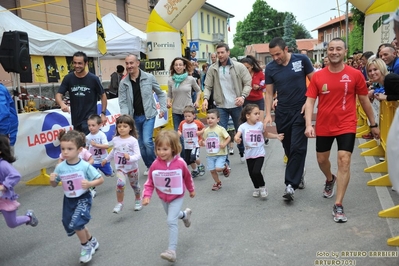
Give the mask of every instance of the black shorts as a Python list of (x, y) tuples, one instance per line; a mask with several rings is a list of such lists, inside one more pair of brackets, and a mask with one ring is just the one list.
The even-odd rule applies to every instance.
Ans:
[(347, 151), (351, 153), (353, 152), (356, 135), (355, 133), (347, 133), (342, 135), (334, 136), (317, 136), (316, 139), (316, 151), (319, 152), (325, 152), (330, 151), (333, 143), (334, 139), (337, 139), (338, 150), (340, 150)]
[(184, 152), (184, 159), (188, 166), (189, 165), (192, 163), (196, 163), (195, 162), (198, 158), (199, 160), (200, 148), (196, 148), (194, 149), (185, 149)]

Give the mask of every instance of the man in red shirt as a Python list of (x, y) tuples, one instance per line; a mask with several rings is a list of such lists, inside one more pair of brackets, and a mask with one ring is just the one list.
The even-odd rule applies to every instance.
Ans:
[[(347, 218), (345, 215), (342, 204), (343, 200), (350, 178), (350, 163), (355, 141), (357, 121), (356, 114), (356, 95), (369, 120), (372, 133), (375, 138), (379, 139), (379, 131), (378, 126), (374, 118), (373, 111), (367, 95), (368, 91), (363, 75), (360, 71), (344, 64), (344, 58), (347, 50), (345, 42), (339, 38), (335, 38), (328, 44), (327, 53), (330, 63), (327, 67), (315, 73), (312, 78), (306, 94), (307, 98), (305, 106), (305, 112), (306, 126), (305, 135), (309, 138), (316, 137), (316, 148), (318, 164), (326, 179), (323, 197), (330, 198), (334, 195), (334, 185), (337, 181), (337, 190), (335, 203), (333, 209), (333, 217), (335, 222), (346, 222)], [(338, 168), (337, 175), (333, 175), (331, 171), (331, 164), (329, 158), (332, 145), (335, 138), (337, 140), (338, 150)], [(315, 101), (317, 97), (319, 101), (315, 129), (312, 125), (312, 117)]]

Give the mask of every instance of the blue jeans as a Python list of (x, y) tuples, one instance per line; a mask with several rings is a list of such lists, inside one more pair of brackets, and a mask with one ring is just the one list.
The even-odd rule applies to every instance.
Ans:
[[(172, 114), (174, 129), (177, 133), (180, 123), (184, 120), (184, 114), (178, 114), (172, 113)], [(180, 153), (180, 157), (184, 158), (184, 140), (182, 135), (180, 138), (180, 142), (182, 146), (182, 152)]]
[(180, 210), (183, 204), (183, 197), (179, 197), (168, 203), (161, 200), (161, 202), (167, 215), (167, 222), (169, 229), (169, 242), (168, 249), (176, 251), (178, 240), (178, 220), (182, 218), (184, 213)]
[[(233, 121), (236, 132), (237, 132), (239, 125), (239, 119), (241, 114), (242, 108), (243, 107), (227, 108), (221, 108), (217, 107), (218, 112), (219, 110), (220, 116), (220, 120), (219, 124), (227, 130), (227, 126), (229, 118), (229, 114), (231, 116)], [(244, 152), (244, 146), (242, 141), (241, 143), (237, 145), (237, 147), (241, 156)]]
[(134, 116), (135, 123), (139, 137), (138, 139), (141, 155), (145, 164), (148, 169), (156, 158), (154, 149), (153, 134), (155, 121), (155, 117), (154, 117), (150, 119), (146, 119), (145, 115), (140, 115), (142, 116)]

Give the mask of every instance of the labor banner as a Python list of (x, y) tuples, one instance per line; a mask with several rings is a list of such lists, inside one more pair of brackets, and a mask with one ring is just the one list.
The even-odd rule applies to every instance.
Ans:
[[(63, 112), (59, 109), (54, 109), (41, 112), (22, 113), (18, 115), (19, 124), (17, 141), (15, 145), (15, 153), (17, 160), (13, 165), (20, 173), (23, 176), (39, 171), (41, 169), (50, 167), (55, 165), (60, 155), (60, 144), (58, 139), (59, 131), (63, 129), (68, 130), (74, 129), (71, 123), (71, 117), (69, 113)], [(116, 133), (116, 120), (120, 115), (120, 111), (118, 99), (112, 99), (108, 101), (106, 112), (107, 122), (101, 129), (106, 135), (110, 142)], [(154, 128), (161, 127), (167, 123), (167, 112), (162, 118), (156, 117)], [(156, 103), (158, 114), (160, 111), (160, 105), (154, 92), (154, 100)], [(101, 114), (101, 102), (97, 102), (97, 113)]]

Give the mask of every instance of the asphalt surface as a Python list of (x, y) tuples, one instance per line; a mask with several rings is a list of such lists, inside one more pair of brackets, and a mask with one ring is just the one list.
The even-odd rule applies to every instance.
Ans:
[[(92, 219), (88, 225), (90, 232), (98, 239), (100, 246), (89, 265), (212, 265), (283, 265), (399, 265), (398, 249), (387, 245), (387, 239), (399, 235), (399, 220), (379, 218), (378, 211), (394, 206), (399, 197), (387, 187), (368, 187), (366, 182), (382, 174), (363, 173), (364, 168), (376, 162), (374, 157), (360, 157), (360, 150), (356, 148), (352, 157), (351, 180), (343, 204), (349, 222), (341, 224), (334, 223), (331, 215), (334, 198), (324, 199), (321, 194), (325, 180), (317, 164), (315, 152), (315, 139), (310, 139), (306, 164), (306, 188), (295, 192), (295, 201), (288, 203), (283, 200), (285, 165), (283, 161), (283, 150), (279, 141), (271, 139), (266, 149), (267, 153), (263, 171), (270, 196), (265, 200), (252, 197), (253, 188), (247, 172), (247, 165), (241, 163), (237, 150), (235, 156), (230, 156), (232, 172), (229, 178), (222, 177), (223, 188), (219, 191), (211, 191), (213, 181), (208, 171), (203, 177), (195, 178), (196, 197), (192, 199), (187, 194), (182, 208), (190, 207), (193, 211), (191, 228), (185, 228), (182, 222), (179, 223), (179, 241), (177, 253), (177, 262), (173, 264), (163, 260), (158, 255), (168, 247), (168, 231), (166, 216), (155, 192), (149, 205), (138, 212), (134, 211), (134, 191), (128, 187), (125, 194), (125, 207), (120, 214), (111, 213), (116, 202), (114, 178), (106, 178), (105, 183), (97, 188), (98, 194), (94, 201), (92, 209)], [(35, 175), (26, 176), (16, 187), (21, 205), (18, 214), (24, 214), (27, 209), (34, 209), (40, 224), (34, 228), (24, 225), (14, 229), (8, 228), (0, 215), (0, 265), (15, 266), (24, 265), (79, 265), (80, 244), (77, 236), (67, 237), (61, 222), (61, 214), (63, 193), (60, 187), (40, 186), (25, 186), (25, 182)], [(333, 172), (336, 172), (336, 146), (332, 148), (331, 159)], [(205, 150), (201, 149), (201, 158), (205, 163)], [(139, 183), (144, 184), (146, 178), (142, 176)], [(145, 170), (141, 161), (141, 173)]]

